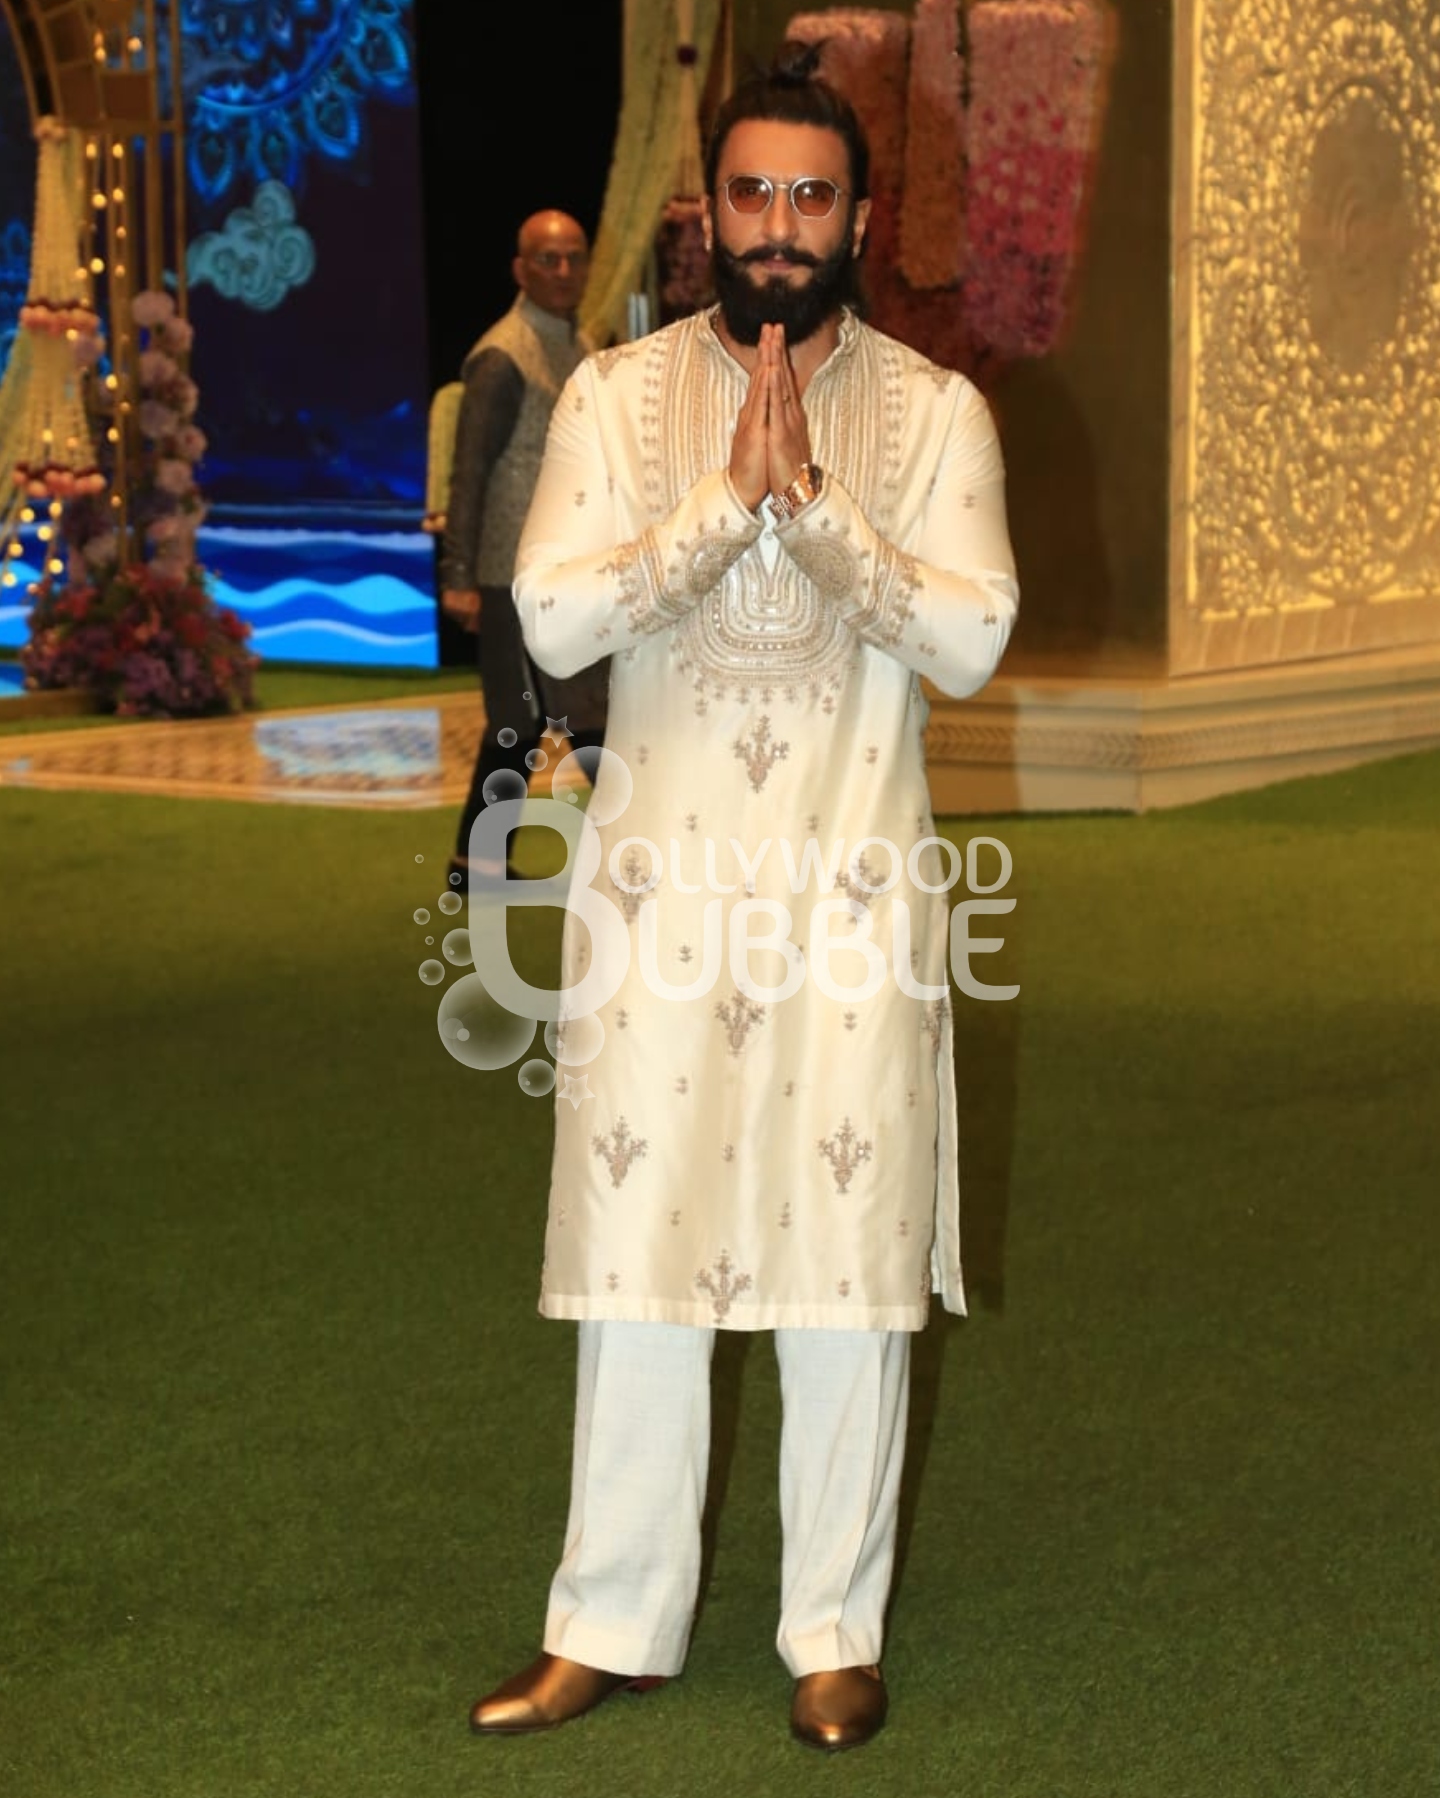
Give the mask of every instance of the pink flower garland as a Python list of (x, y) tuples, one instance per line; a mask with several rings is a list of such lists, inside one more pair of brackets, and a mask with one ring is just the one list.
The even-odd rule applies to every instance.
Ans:
[(37, 334), (59, 337), (66, 336), (97, 336), (100, 329), (99, 315), (92, 308), (78, 301), (53, 302), (43, 297), (29, 299), (20, 309), (18, 317), (21, 326)]
[(960, 50), (958, 0), (917, 0), (911, 32), (904, 165), (904, 186), (899, 225), (899, 266), (912, 288), (931, 289), (955, 286), (963, 273), (965, 253), (965, 125), (962, 101), (963, 63)]
[(1079, 246), (1108, 34), (1107, 15), (1081, 0), (982, 0), (968, 13), (971, 93), (967, 124), (969, 174), (968, 225), (971, 259), (964, 290), (967, 313), (975, 332), (1004, 357), (1036, 357), (1052, 350), (1060, 334), (1069, 279)]
[(901, 196), (905, 168), (906, 104), (909, 84), (910, 26), (904, 15), (857, 8), (840, 8), (792, 17), (786, 35), (807, 42), (823, 42), (820, 73), (843, 93), (857, 112), (871, 147), (871, 213), (867, 232), (863, 277), (870, 323), (944, 366), (975, 374), (983, 356), (973, 339), (958, 291), (942, 289), (918, 290), (907, 281), (900, 265)]

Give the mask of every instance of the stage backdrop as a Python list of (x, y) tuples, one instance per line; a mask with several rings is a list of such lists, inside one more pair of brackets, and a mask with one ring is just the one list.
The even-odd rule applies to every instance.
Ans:
[[(433, 543), (422, 531), (428, 373), (420, 149), (412, 0), (312, 0), (281, 7), (268, 0), (170, 0), (181, 6), (188, 204), (186, 261), (196, 335), (193, 365), (208, 448), (198, 473), (212, 508), (198, 545), (220, 597), (251, 621), (256, 649), (266, 658), (432, 667), (436, 661)], [(15, 46), (0, 23), (0, 346), (12, 332), (28, 275), (35, 153)], [(11, 605), (0, 616), (0, 647), (24, 641), (25, 608)]]
[(190, 211), (187, 263), (196, 336), (194, 370), (209, 447), (200, 475), (214, 510), (200, 545), (221, 597), (251, 619), (258, 651), (269, 658), (434, 665), (433, 545), (416, 527), (423, 512), (427, 369), (420, 163), (411, 0), (316, 0), (303, 7), (276, 7), (267, 0), (186, 0), (182, 8)]

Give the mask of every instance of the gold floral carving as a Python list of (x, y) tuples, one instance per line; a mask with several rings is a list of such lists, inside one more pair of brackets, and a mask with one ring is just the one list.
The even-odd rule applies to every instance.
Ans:
[[(1176, 668), (1267, 660), (1440, 636), (1440, 241), (1440, 35), (1427, 0), (1189, 0), (1194, 60), (1178, 85), (1180, 361), (1178, 365)], [(1308, 613), (1287, 635), (1286, 614)]]

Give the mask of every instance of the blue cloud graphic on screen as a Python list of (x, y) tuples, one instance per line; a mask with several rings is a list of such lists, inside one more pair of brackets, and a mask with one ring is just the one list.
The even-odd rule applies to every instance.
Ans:
[(183, 0), (182, 27), (186, 41), (185, 80), (188, 114), (188, 159), (192, 184), (201, 200), (219, 200), (238, 180), (278, 181), (295, 188), (308, 159), (316, 154), (341, 164), (354, 158), (364, 141), (364, 105), (373, 95), (401, 101), (411, 97), (412, 57), (402, 21), (413, 0), (297, 0), (287, 5), (271, 0)]
[(0, 369), (8, 360), (18, 324), (18, 315), (27, 293), (30, 276), (31, 244), (29, 227), (24, 220), (15, 219), (6, 224), (0, 232)]
[(192, 287), (210, 282), (224, 298), (235, 300), (261, 312), (275, 309), (291, 290), (306, 283), (314, 272), (317, 256), (312, 236), (296, 222), (293, 197), (287, 188), (276, 180), (261, 183), (252, 205), (234, 210), (219, 231), (207, 233), (192, 241), (187, 250), (187, 276)]

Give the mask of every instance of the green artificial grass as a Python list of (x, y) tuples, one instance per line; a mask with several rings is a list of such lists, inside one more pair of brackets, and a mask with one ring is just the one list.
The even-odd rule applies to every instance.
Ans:
[[(1436, 1647), (1440, 1116), (1440, 755), (1426, 755), (1152, 816), (951, 821), (952, 835), (1000, 835), (1016, 862), (1005, 950), (977, 972), (1022, 983), (1014, 1004), (958, 1003), (969, 1320), (936, 1316), (916, 1344), (901, 1560), (886, 1655), (892, 1722), (864, 1752), (828, 1759), (787, 1739), (788, 1679), (773, 1650), (778, 1577), (774, 1360), (768, 1336), (720, 1338), (712, 1531), (704, 1600), (684, 1678), (643, 1699), (618, 1699), (554, 1736), (477, 1742), (464, 1729), (469, 1701), (534, 1654), (567, 1504), (573, 1328), (536, 1317), (550, 1106), (447, 1057), (412, 912), (439, 894), (454, 818), (0, 790), (0, 1179), (5, 1227), (0, 1265), (0, 1792), (7, 1798), (350, 1798), (825, 1793), (1030, 1798), (1432, 1798), (1440, 1762)], [(514, 928), (527, 965), (553, 964), (557, 914), (528, 911)]]
[[(347, 669), (295, 665), (279, 666), (266, 662), (255, 674), (256, 709), (263, 712), (421, 697), (453, 691), (479, 691), (475, 669), (412, 670), (406, 669), (383, 670)], [(69, 716), (7, 718), (6, 707), (14, 702), (0, 698), (0, 737), (61, 729), (82, 729), (119, 724), (143, 725), (148, 720), (118, 719), (113, 714), (91, 713)]]

